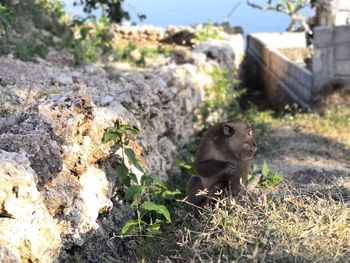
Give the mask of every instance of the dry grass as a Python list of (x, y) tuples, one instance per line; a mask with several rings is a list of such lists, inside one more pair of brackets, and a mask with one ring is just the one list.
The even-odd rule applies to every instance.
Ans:
[(228, 198), (220, 200), (213, 206), (200, 211), (184, 210), (183, 207), (175, 210), (176, 218), (174, 223), (165, 229), (164, 233), (158, 237), (140, 240), (138, 255), (139, 261), (142, 257), (147, 262), (288, 262), (348, 262), (350, 255), (350, 212), (349, 208), (350, 194), (350, 188), (346, 187), (314, 185), (299, 189), (283, 184), (276, 190), (258, 190), (237, 200)]

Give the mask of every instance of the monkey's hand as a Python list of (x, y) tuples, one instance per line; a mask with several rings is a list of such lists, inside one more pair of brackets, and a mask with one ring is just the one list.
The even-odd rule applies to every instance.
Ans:
[(247, 190), (251, 190), (255, 188), (258, 184), (261, 178), (262, 174), (263, 173), (259, 173), (257, 174), (249, 181), (247, 186)]

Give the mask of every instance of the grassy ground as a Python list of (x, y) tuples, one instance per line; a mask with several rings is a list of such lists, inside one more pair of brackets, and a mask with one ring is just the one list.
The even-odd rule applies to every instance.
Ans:
[(173, 222), (165, 227), (162, 234), (154, 237), (143, 237), (130, 241), (129, 246), (134, 261), (139, 262), (349, 262), (350, 252), (350, 108), (347, 104), (348, 97), (338, 92), (328, 97), (326, 110), (323, 115), (290, 111), (279, 116), (269, 111), (252, 111), (245, 114), (256, 126), (255, 134), (259, 148), (255, 160), (258, 166), (266, 159), (271, 170), (280, 172), (284, 180), (276, 189), (258, 188), (238, 200), (228, 199), (219, 200), (216, 205), (199, 211), (180, 201), (172, 208)]

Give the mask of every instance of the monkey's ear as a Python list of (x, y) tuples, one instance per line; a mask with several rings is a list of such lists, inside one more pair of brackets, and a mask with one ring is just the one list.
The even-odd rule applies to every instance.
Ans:
[(223, 126), (223, 131), (224, 135), (229, 136), (233, 135), (235, 132), (235, 131), (233, 126), (227, 123), (224, 123)]

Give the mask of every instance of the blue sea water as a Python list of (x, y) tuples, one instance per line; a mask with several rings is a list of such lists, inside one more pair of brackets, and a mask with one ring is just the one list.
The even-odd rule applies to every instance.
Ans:
[[(131, 22), (140, 23), (136, 15), (140, 13), (145, 14), (148, 18), (141, 24), (148, 24), (157, 26), (178, 25), (191, 25), (206, 22), (210, 19), (216, 22), (223, 22), (228, 16), (231, 10), (236, 7), (235, 11), (231, 15), (228, 20), (232, 26), (242, 26), (246, 34), (257, 32), (280, 32), (284, 31), (288, 25), (289, 19), (287, 15), (278, 13), (273, 11), (262, 11), (252, 8), (247, 5), (246, 0), (157, 0), (123, 0), (124, 7), (132, 16)], [(84, 15), (81, 7), (73, 7), (73, 0), (64, 0), (66, 11), (73, 15)], [(266, 5), (267, 0), (251, 0), (251, 2), (262, 5)], [(304, 11), (305, 15), (310, 15), (311, 11), (309, 9)], [(98, 16), (100, 12), (94, 13)]]

